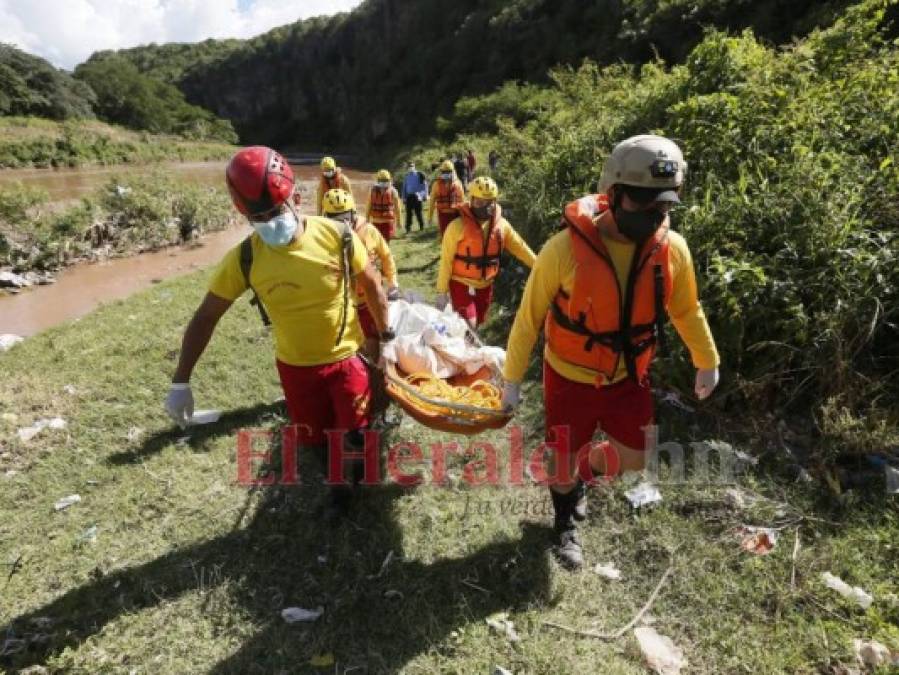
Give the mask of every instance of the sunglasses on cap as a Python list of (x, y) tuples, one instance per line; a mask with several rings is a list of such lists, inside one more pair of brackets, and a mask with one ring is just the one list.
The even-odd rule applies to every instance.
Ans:
[[(676, 196), (676, 189), (668, 188), (642, 187), (621, 184), (620, 186), (624, 194), (632, 201), (643, 206), (654, 202), (664, 193), (671, 193), (665, 197)], [(679, 201), (676, 199), (665, 199), (662, 201)]]

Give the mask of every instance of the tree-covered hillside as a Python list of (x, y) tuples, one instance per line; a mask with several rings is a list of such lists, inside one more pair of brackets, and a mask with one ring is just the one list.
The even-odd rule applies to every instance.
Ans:
[[(188, 99), (232, 121), (244, 141), (283, 145), (336, 146), (400, 144), (433, 130), (436, 116), (448, 113), (460, 96), (488, 92), (508, 80), (545, 81), (546, 70), (558, 64), (576, 64), (588, 57), (603, 65), (620, 61), (643, 62), (657, 55), (669, 62), (679, 62), (701, 38), (704, 25), (733, 30), (750, 27), (764, 40), (779, 44), (829, 22), (849, 3), (845, 0), (760, 0), (674, 0), (662, 3), (642, 0), (487, 0), (461, 0), (451, 3), (428, 0), (368, 0), (351, 13), (303, 21), (275, 29), (212, 61), (185, 73), (181, 86)], [(139, 56), (163, 72), (161, 47), (153, 56)]]
[(77, 118), (90, 118), (94, 116), (92, 106), (95, 100), (93, 90), (64, 71), (56, 68), (43, 59), (24, 52), (10, 45), (0, 43), (0, 116), (35, 116), (58, 120)]

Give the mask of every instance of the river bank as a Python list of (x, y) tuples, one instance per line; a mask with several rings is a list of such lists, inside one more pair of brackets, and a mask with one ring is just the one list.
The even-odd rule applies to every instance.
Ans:
[[(0, 262), (0, 311), (0, 334), (29, 336), (64, 321), (84, 315), (100, 303), (117, 300), (169, 277), (217, 263), (225, 252), (250, 231), (237, 215), (223, 186), (224, 162), (161, 165), (155, 168), (104, 169), (13, 172), (16, 180), (0, 171)], [(318, 170), (317, 166), (295, 166), (301, 213), (312, 213)], [(364, 200), (371, 178), (369, 174), (348, 169), (357, 200)]]
[(177, 136), (138, 132), (92, 120), (72, 120), (61, 122), (39, 118), (9, 116), (0, 118), (0, 169), (70, 167), (143, 163), (166, 161), (195, 161), (224, 160), (234, 152), (235, 147), (224, 143), (193, 141)]

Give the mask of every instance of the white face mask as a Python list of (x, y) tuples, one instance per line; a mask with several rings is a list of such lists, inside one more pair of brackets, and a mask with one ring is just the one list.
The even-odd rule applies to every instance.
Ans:
[(327, 170), (323, 172), (324, 177), (330, 178), (334, 176), (336, 171), (332, 170)]
[(291, 210), (287, 210), (270, 220), (262, 222), (251, 222), (252, 226), (266, 244), (276, 247), (288, 245), (294, 237), (298, 228), (298, 222), (296, 217)]
[(383, 190), (385, 190), (390, 186), (390, 182), (377, 182), (377, 187)]
[(454, 174), (450, 173), (442, 173), (441, 176), (442, 179), (448, 181), (452, 179)]

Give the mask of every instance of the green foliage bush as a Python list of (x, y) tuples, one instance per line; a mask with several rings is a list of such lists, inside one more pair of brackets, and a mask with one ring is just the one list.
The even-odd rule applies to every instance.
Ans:
[(94, 117), (92, 106), (95, 101), (93, 91), (81, 81), (73, 78), (67, 73), (54, 67), (44, 59), (28, 54), (9, 45), (0, 43), (0, 115), (31, 115), (58, 120)]
[(99, 117), (106, 121), (139, 130), (145, 130), (155, 133), (172, 133), (198, 140), (214, 140), (234, 144), (238, 139), (229, 121), (217, 118), (207, 110), (187, 103), (182, 93), (173, 85), (142, 74), (133, 63), (123, 58), (111, 55), (103, 58), (94, 58), (76, 68), (75, 77), (87, 83), (96, 94), (95, 109)]
[(86, 165), (152, 162), (165, 160), (198, 161), (228, 158), (235, 151), (233, 146), (218, 142), (191, 140), (179, 136), (132, 132), (95, 121), (71, 120), (64, 122), (18, 117), (0, 117), (0, 168), (47, 167), (72, 167)]
[[(515, 211), (514, 223), (537, 246), (557, 230), (562, 204), (592, 188), (606, 155), (616, 142), (632, 134), (654, 132), (678, 139), (690, 164), (684, 205), (672, 218), (693, 249), (705, 307), (722, 354), (726, 402), (759, 411), (812, 409), (821, 429), (845, 449), (884, 442), (885, 419), (899, 420), (899, 210), (899, 173), (894, 161), (899, 125), (899, 57), (886, 16), (887, 0), (864, 0), (831, 27), (814, 33), (788, 50), (773, 50), (746, 32), (734, 37), (712, 29), (680, 66), (599, 67), (589, 62), (578, 68), (553, 71), (550, 105), (518, 117), (498, 111), (494, 122), (498, 131), (485, 142), (504, 149), (499, 184)], [(499, 95), (457, 105), (459, 111), (492, 110)], [(686, 378), (685, 354), (662, 366)], [(869, 430), (840, 436), (835, 429)]]

